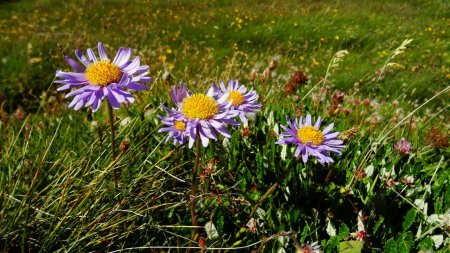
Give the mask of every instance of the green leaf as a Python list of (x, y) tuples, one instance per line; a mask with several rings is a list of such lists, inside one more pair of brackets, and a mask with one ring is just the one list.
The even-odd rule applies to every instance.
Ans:
[(233, 247), (240, 245), (242, 242), (242, 240), (239, 240), (235, 242), (232, 244), (232, 248)]
[(359, 253), (361, 252), (364, 245), (362, 241), (350, 240), (352, 241), (345, 241), (340, 243), (339, 246), (339, 252), (346, 253)]
[(414, 244), (413, 240), (413, 236), (412, 232), (408, 231), (409, 232), (402, 233), (397, 239), (398, 251), (402, 253), (409, 253)]
[(414, 221), (416, 217), (417, 212), (416, 209), (412, 208), (407, 212), (407, 213), (402, 224), (402, 227), (403, 231), (407, 231), (410, 227)]
[(344, 224), (342, 224), (339, 229), (339, 233), (338, 236), (339, 240), (342, 240), (346, 238), (349, 234), (349, 228)]
[(426, 237), (426, 238), (422, 240), (419, 244), (419, 249), (422, 250), (432, 250), (433, 248), (434, 243), (432, 239), (430, 237)]
[(219, 209), (216, 213), (215, 215), (216, 217), (216, 226), (219, 233), (219, 234), (223, 234), (224, 228), (224, 214), (223, 209)]
[(382, 216), (380, 216), (380, 217), (373, 227), (373, 233), (375, 234), (380, 226), (383, 222), (384, 221), (384, 217)]
[(290, 215), (290, 222), (294, 222), (298, 221), (300, 213), (300, 210), (298, 208), (294, 207), (291, 211), (289, 217)]
[(397, 250), (397, 244), (393, 238), (392, 238), (388, 240), (385, 245), (384, 250), (385, 253), (395, 253), (399, 252)]
[(325, 251), (328, 252), (335, 252), (339, 245), (339, 238), (336, 236), (331, 237), (328, 241), (327, 246)]

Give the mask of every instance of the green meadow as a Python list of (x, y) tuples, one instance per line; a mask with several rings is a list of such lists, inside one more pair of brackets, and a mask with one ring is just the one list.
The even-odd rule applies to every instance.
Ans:
[[(308, 246), (316, 242), (322, 252), (450, 252), (449, 98), (450, 70), (450, 5), (449, 1), (351, 0), (329, 1), (233, 1), (223, 0), (149, 1), (81, 1), (24, 0), (0, 2), (0, 252), (231, 252), (308, 252)], [(257, 92), (262, 107), (246, 125), (227, 126), (232, 138), (221, 137), (198, 150), (166, 140), (167, 134), (157, 132), (163, 125), (158, 115), (166, 115), (160, 104), (175, 107), (168, 92), (182, 81), (194, 93), (205, 93), (211, 84), (238, 78), (239, 83)], [(110, 58), (122, 47), (131, 47), (133, 57), (139, 56), (142, 65), (149, 65), (152, 80), (145, 91), (132, 92), (136, 102), (122, 105), (114, 113), (114, 131), (110, 129), (106, 99), (95, 114), (89, 107), (78, 110), (67, 108), (72, 98), (65, 97), (71, 90), (57, 91), (56, 70), (72, 71), (64, 59), (66, 55), (76, 59), (74, 50), (92, 48), (97, 55), (97, 42), (103, 43)], [(341, 155), (331, 154), (335, 163), (322, 165), (311, 155), (306, 163), (295, 159), (295, 147), (276, 144), (289, 118), (308, 115), (323, 118), (322, 128), (332, 123), (345, 145)], [(397, 143), (403, 139), (411, 145), (406, 152)], [(192, 220), (192, 202), (197, 221)], [(115, 132), (115, 146), (109, 139)]]

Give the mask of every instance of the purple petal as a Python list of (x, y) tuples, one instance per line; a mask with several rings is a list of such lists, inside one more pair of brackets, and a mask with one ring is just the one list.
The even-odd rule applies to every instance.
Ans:
[(131, 49), (129, 48), (120, 48), (117, 53), (113, 62), (115, 64), (120, 67), (121, 67), (125, 66), (128, 62), (131, 56)]
[(325, 133), (325, 138), (329, 139), (337, 137), (339, 134), (339, 132), (332, 132), (334, 133), (326, 134)]
[(57, 70), (56, 72), (56, 76), (58, 77), (72, 81), (81, 82), (85, 82), (87, 81), (84, 73), (66, 72), (62, 72), (64, 71)]
[(75, 71), (80, 73), (85, 71), (85, 69), (80, 66), (75, 60), (68, 56), (66, 56), (65, 59), (66, 61), (72, 69), (76, 70)]
[(84, 54), (81, 51), (81, 50), (76, 49), (75, 52), (75, 54), (80, 61), (81, 62), (86, 66), (84, 67), (88, 67), (91, 64)]
[[(123, 96), (116, 91), (116, 89), (109, 89), (111, 95), (114, 96), (119, 103), (122, 103), (126, 101), (124, 97), (125, 96)], [(119, 90), (118, 88), (117, 90)]]
[(92, 108), (94, 113), (95, 112), (99, 109), (99, 108), (101, 104), (101, 100), (103, 99), (96, 98), (95, 103), (94, 101)]
[(64, 85), (57, 88), (57, 92), (58, 91), (64, 90), (76, 87), (82, 85), (87, 85), (87, 82), (82, 82), (80, 83), (68, 83)]
[(303, 162), (306, 163), (307, 163), (308, 157), (308, 151), (307, 150), (303, 150), (302, 157)]
[(223, 126), (219, 128), (216, 128), (217, 131), (225, 137), (227, 138), (231, 138), (231, 136), (228, 131), (226, 127), (224, 126)]
[(126, 85), (126, 86), (128, 89), (137, 90), (135, 91), (140, 91), (149, 89), (149, 87), (144, 85), (133, 82), (131, 82)]
[(109, 59), (106, 53), (106, 51), (102, 43), (100, 42), (98, 42), (98, 49), (99, 55), (101, 60), (107, 60)]
[(96, 63), (97, 61), (97, 56), (96, 58), (95, 54), (92, 49), (88, 48), (87, 50), (88, 56), (91, 61), (91, 62)]
[(148, 73), (149, 66), (145, 65), (142, 66), (139, 66), (134, 74), (135, 75), (139, 75), (147, 72), (147, 75)]
[(117, 100), (115, 96), (109, 91), (107, 94), (108, 101), (109, 101), (112, 107), (112, 108), (117, 109), (121, 108), (120, 107), (120, 103)]
[(74, 108), (74, 110), (78, 110), (83, 106), (84, 102), (83, 98), (82, 100), (81, 98), (77, 103)]
[(124, 68), (122, 70), (130, 75), (135, 73), (138, 69), (140, 65), (140, 60), (138, 55), (137, 57), (135, 57), (133, 61), (128, 65)]
[(189, 148), (192, 148), (194, 143), (195, 143), (195, 139), (197, 138), (190, 136), (189, 137)]
[(245, 115), (245, 113), (241, 113), (240, 112), (239, 117), (243, 123), (245, 127), (247, 124), (248, 126), (248, 121)]
[(200, 133), (200, 138), (203, 146), (206, 147), (208, 146), (209, 142), (209, 138)]
[(334, 123), (332, 123), (326, 127), (322, 132), (324, 134), (326, 134), (332, 130), (334, 126)]
[(310, 114), (307, 114), (305, 121), (305, 125), (310, 126), (312, 125), (311, 116)]
[(294, 156), (297, 157), (300, 155), (301, 151), (301, 146), (298, 146), (296, 149)]
[(91, 96), (90, 96), (85, 105), (85, 107), (91, 106), (95, 101), (97, 99), (96, 92), (92, 92)]
[(314, 126), (316, 129), (319, 129), (322, 121), (321, 117), (318, 117), (318, 118)]

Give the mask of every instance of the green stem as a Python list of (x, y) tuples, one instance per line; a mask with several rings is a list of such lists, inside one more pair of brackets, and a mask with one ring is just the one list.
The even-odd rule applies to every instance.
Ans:
[(107, 100), (108, 110), (109, 120), (111, 131), (111, 146), (112, 152), (113, 166), (112, 171), (113, 169), (113, 174), (115, 186), (116, 194), (118, 191), (118, 181), (116, 171), (114, 166), (115, 166), (116, 159), (115, 144), (115, 139), (114, 120), (113, 109), (109, 101), (110, 100)]

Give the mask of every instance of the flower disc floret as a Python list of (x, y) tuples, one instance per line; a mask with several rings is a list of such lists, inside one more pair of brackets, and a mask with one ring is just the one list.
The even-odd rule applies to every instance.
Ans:
[(217, 102), (212, 97), (201, 94), (194, 94), (185, 98), (182, 104), (182, 113), (188, 118), (192, 120), (197, 118), (203, 120), (211, 118), (219, 112), (219, 106)]
[(316, 146), (322, 144), (324, 140), (324, 137), (323, 133), (312, 126), (305, 126), (298, 129), (297, 134), (298, 137), (302, 143), (311, 143)]
[(184, 122), (180, 121), (175, 121), (174, 125), (177, 130), (181, 131), (185, 131), (186, 129), (186, 124)]
[(108, 60), (103, 60), (92, 64), (87, 67), (85, 72), (86, 78), (91, 84), (101, 86), (105, 86), (110, 84), (119, 82), (123, 74), (119, 67)]
[(237, 106), (243, 104), (245, 101), (244, 95), (238, 91), (234, 90), (231, 90), (230, 93), (229, 97), (227, 99), (228, 103), (230, 101), (232, 101), (232, 106)]

